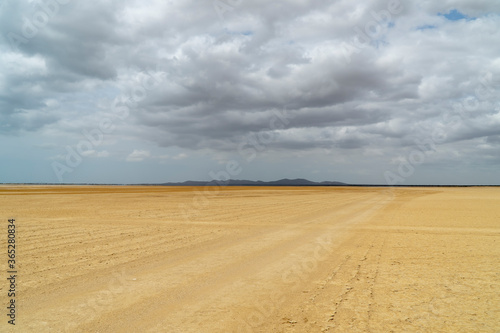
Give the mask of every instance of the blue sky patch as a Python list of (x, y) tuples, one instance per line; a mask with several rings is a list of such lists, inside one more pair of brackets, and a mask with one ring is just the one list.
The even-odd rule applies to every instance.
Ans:
[(476, 18), (472, 18), (462, 13), (455, 9), (452, 10), (446, 14), (440, 13), (437, 14), (440, 16), (442, 16), (449, 20), (453, 21), (462, 20), (460, 19), (465, 19), (468, 21), (473, 20)]

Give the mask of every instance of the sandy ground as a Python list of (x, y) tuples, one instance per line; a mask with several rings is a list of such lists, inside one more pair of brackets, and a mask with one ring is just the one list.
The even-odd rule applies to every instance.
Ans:
[[(309, 187), (289, 188), (221, 187), (217, 193), (202, 188), (172, 187), (140, 187), (0, 186), (1, 250), (3, 254), (0, 288), (3, 311), (0, 324), (0, 332), (500, 332), (500, 188), (383, 188)], [(17, 245), (16, 327), (7, 324), (7, 219), (16, 217)]]

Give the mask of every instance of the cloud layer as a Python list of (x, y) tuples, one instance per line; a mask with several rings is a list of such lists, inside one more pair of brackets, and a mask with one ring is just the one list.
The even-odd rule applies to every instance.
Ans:
[[(174, 174), (185, 163), (207, 163), (207, 169), (188, 177), (201, 178), (215, 164), (232, 158), (248, 164), (241, 152), (243, 147), (254, 147), (260, 154), (256, 160), (273, 170), (273, 163), (303, 156), (316, 162), (320, 180), (385, 182), (384, 173), (393, 170), (418, 147), (418, 142), (432, 141), (432, 153), (426, 152), (421, 175), (412, 175), (412, 183), (433, 182), (424, 174), (443, 173), (459, 164), (462, 171), (450, 182), (459, 182), (468, 176), (474, 182), (473, 172), (478, 168), (487, 170), (488, 177), (480, 181), (498, 183), (500, 136), (500, 106), (498, 99), (500, 84), (500, 2), (492, 0), (463, 1), (372, 1), (363, 3), (348, 1), (177, 1), (104, 1), (97, 4), (92, 2), (47, 0), (37, 1), (3, 1), (0, 11), (0, 134), (3, 138), (28, 137), (56, 146), (47, 150), (46, 163), (84, 138), (83, 132), (98, 129), (104, 118), (113, 128), (103, 135), (102, 142), (81, 154), (88, 159), (99, 157), (117, 162), (172, 161)], [(255, 165), (246, 167), (249, 177), (266, 178), (267, 173)], [(297, 177), (308, 177), (306, 166), (297, 161)], [(327, 174), (333, 163), (344, 179)], [(276, 127), (276, 112), (287, 115)], [(76, 180), (85, 181), (75, 171), (71, 176)], [(19, 140), (19, 149), (30, 142)], [(161, 159), (166, 154), (180, 158)], [(197, 156), (197, 161), (190, 161), (189, 156)], [(158, 181), (164, 180), (159, 172)]]

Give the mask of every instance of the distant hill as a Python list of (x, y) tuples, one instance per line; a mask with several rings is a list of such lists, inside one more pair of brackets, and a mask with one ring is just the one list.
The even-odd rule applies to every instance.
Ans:
[(231, 179), (226, 182), (218, 182), (214, 180), (210, 181), (196, 181), (174, 182), (158, 184), (158, 185), (171, 186), (214, 186), (218, 185), (235, 186), (344, 186), (349, 185), (341, 182), (331, 181), (316, 182), (310, 181), (306, 179), (285, 179), (287, 178), (274, 181), (267, 181), (269, 182), (262, 181), (240, 180), (235, 180)]

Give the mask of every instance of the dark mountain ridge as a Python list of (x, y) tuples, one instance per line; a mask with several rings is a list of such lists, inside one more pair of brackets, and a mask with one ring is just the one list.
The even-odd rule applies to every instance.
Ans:
[(225, 181), (218, 181), (214, 180), (210, 181), (195, 181), (175, 182), (163, 183), (157, 185), (172, 186), (214, 186), (218, 185), (229, 186), (344, 186), (349, 185), (344, 183), (335, 181), (328, 181), (318, 182), (310, 181), (306, 179), (286, 179), (282, 179), (274, 181), (258, 181), (244, 180), (232, 179)]

